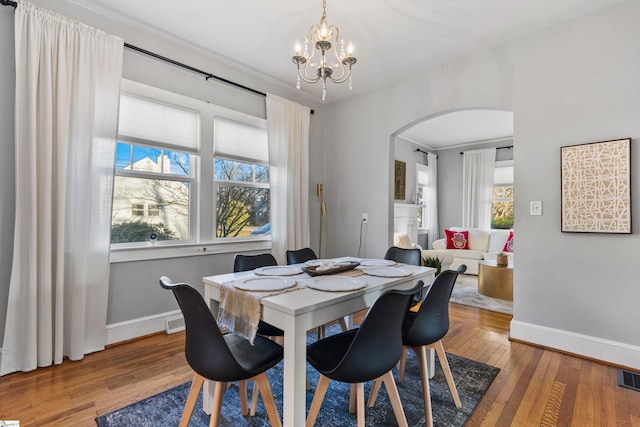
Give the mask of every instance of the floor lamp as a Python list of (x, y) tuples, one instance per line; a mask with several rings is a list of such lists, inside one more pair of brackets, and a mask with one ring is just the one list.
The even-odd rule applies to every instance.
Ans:
[(319, 249), (318, 254), (319, 258), (322, 258), (322, 252), (323, 230), (323, 216), (327, 215), (326, 203), (323, 200), (323, 184), (318, 182), (317, 187), (317, 195), (320, 199), (320, 219), (319, 224), (320, 222), (319, 233)]

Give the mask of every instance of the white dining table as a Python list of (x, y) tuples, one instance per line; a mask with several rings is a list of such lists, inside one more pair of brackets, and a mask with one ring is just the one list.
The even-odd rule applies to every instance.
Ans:
[[(297, 427), (305, 425), (306, 409), (306, 359), (307, 331), (370, 307), (383, 292), (390, 289), (407, 289), (412, 287), (417, 280), (423, 280), (426, 287), (432, 282), (435, 272), (435, 268), (406, 265), (402, 264), (401, 268), (411, 272), (411, 276), (401, 277), (382, 277), (367, 275), (366, 268), (362, 267), (363, 274), (357, 277), (366, 282), (366, 287), (355, 291), (339, 292), (329, 292), (305, 288), (266, 297), (261, 300), (262, 310), (261, 319), (283, 330), (284, 334), (283, 408), (283, 427)], [(248, 278), (255, 276), (252, 271), (240, 272), (203, 277), (205, 300), (214, 314), (217, 314), (221, 284)], [(205, 412), (210, 413), (213, 389), (206, 381), (203, 396)], [(310, 280), (308, 275), (293, 276), (293, 278)], [(360, 260), (357, 258), (344, 258), (340, 260)]]

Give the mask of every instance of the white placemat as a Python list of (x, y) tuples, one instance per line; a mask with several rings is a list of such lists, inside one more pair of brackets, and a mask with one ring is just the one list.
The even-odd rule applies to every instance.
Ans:
[(253, 277), (241, 281), (233, 282), (233, 286), (238, 289), (249, 291), (263, 292), (284, 290), (296, 285), (296, 281), (292, 279), (287, 279), (279, 277)]
[(261, 276), (289, 276), (296, 275), (302, 273), (301, 269), (297, 267), (291, 266), (267, 266), (265, 267), (261, 267), (254, 270), (254, 274)]
[(327, 276), (323, 277), (317, 277), (308, 283), (308, 287), (314, 289), (323, 291), (334, 292), (354, 291), (366, 287), (366, 282), (359, 278), (340, 276)]
[(396, 262), (392, 260), (378, 259), (364, 259), (360, 261), (360, 265), (363, 266), (367, 267), (380, 266), (392, 266), (396, 264)]
[(373, 276), (382, 277), (387, 277), (391, 278), (396, 277), (406, 277), (411, 275), (412, 273), (408, 270), (396, 267), (375, 267), (371, 268), (367, 268), (362, 270), (365, 274)]

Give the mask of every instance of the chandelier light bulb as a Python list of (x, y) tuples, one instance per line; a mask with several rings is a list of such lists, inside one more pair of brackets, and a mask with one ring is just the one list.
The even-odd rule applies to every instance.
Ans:
[(296, 56), (300, 56), (301, 48), (301, 46), (298, 40), (296, 40), (295, 47), (295, 54)]

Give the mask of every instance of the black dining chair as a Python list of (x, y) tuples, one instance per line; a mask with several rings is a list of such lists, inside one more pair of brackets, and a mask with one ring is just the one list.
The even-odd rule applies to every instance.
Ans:
[(283, 359), (283, 347), (273, 341), (258, 335), (252, 345), (244, 338), (232, 333), (222, 335), (216, 321), (205, 301), (196, 289), (185, 283), (174, 283), (168, 278), (163, 276), (160, 280), (160, 285), (165, 289), (172, 290), (184, 317), (186, 330), (185, 353), (188, 364), (195, 372), (179, 425), (187, 427), (201, 389), (205, 380), (215, 381), (215, 385), (211, 415), (210, 426), (215, 426), (219, 424), (223, 397), (229, 382), (240, 381), (240, 389), (243, 415), (247, 415), (247, 403), (245, 381), (255, 381), (261, 392), (269, 421), (272, 426), (281, 426), (281, 422), (266, 371), (274, 366)]
[(385, 254), (384, 259), (391, 260), (401, 263), (419, 266), (423, 265), (422, 264), (422, 254), (421, 250), (416, 248), (412, 249), (400, 248), (401, 247), (391, 246)]
[[(275, 266), (277, 265), (277, 261), (273, 255), (269, 253), (263, 253), (265, 254), (251, 255), (236, 254), (234, 260), (234, 272), (250, 271), (260, 267)], [(270, 337), (280, 337), (284, 336), (284, 331), (264, 321), (260, 320), (258, 326), (257, 335), (260, 335)], [(256, 410), (259, 393), (259, 389), (254, 389), (252, 396), (250, 410), (250, 415), (253, 416)], [(309, 385), (307, 385), (307, 389), (310, 389)]]
[(351, 384), (351, 390), (356, 392), (356, 408), (353, 407), (354, 401), (350, 399), (350, 412), (356, 411), (357, 426), (363, 427), (365, 418), (364, 409), (364, 382), (379, 379), (385, 384), (398, 425), (407, 426), (406, 419), (391, 370), (397, 363), (402, 353), (402, 329), (412, 297), (424, 284), (419, 280), (415, 287), (409, 290), (389, 290), (382, 294), (369, 310), (359, 328), (331, 336), (307, 346), (307, 359), (310, 365), (321, 373), (319, 378), (306, 422), (307, 427), (314, 425), (330, 381), (334, 380)]
[[(419, 358), (423, 393), (424, 407), (427, 426), (432, 426), (433, 422), (427, 364), (427, 349), (435, 349), (456, 407), (460, 408), (462, 406), (448, 362), (442, 340), (449, 330), (449, 300), (458, 275), (466, 272), (466, 265), (462, 265), (456, 270), (446, 270), (439, 274), (428, 289), (420, 307), (417, 312), (409, 311), (406, 320), (402, 337), (403, 350), (399, 368), (399, 381), (403, 382), (406, 360), (407, 349), (413, 350)], [(373, 406), (380, 384), (376, 383), (373, 388), (370, 397), (369, 406)]]
[(288, 265), (294, 264), (298, 264), (306, 262), (306, 261), (318, 259), (316, 253), (310, 248), (303, 248), (296, 250), (286, 250), (285, 254), (286, 256), (286, 260)]
[[(422, 265), (422, 253), (420, 249), (414, 248), (411, 249), (392, 246), (385, 252), (384, 259), (406, 264), (420, 266)], [(423, 289), (422, 289), (413, 297), (413, 304), (417, 304), (422, 300), (423, 294)]]
[[(253, 270), (257, 268), (277, 265), (277, 261), (273, 255), (269, 253), (263, 253), (265, 254), (251, 255), (236, 254), (234, 260), (234, 272), (239, 272)], [(271, 337), (284, 336), (284, 331), (260, 319), (258, 327), (257, 334)]]

